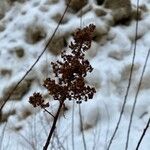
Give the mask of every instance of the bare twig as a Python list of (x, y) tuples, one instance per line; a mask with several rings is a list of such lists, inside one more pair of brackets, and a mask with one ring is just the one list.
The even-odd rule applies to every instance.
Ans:
[[(21, 142), (24, 142), (22, 143), (26, 146), (30, 146), (30, 149), (32, 150), (36, 150), (33, 140), (32, 136), (31, 138), (30, 138), (28, 133), (26, 131), (26, 136), (22, 134), (20, 133), (22, 132), (15, 132), (15, 134), (17, 134), (18, 139), (20, 137), (21, 139), (22, 137)], [(10, 123), (14, 126), (15, 126), (13, 122)], [(30, 131), (31, 133), (31, 128)], [(28, 136), (27, 137), (27, 135), (28, 135)], [(31, 139), (32, 139), (32, 140), (31, 141)], [(28, 148), (29, 148), (29, 147), (28, 147)]]
[(0, 141), (0, 149), (2, 149), (2, 145), (4, 138), (6, 126), (6, 124), (4, 124), (4, 126), (2, 130)]
[(136, 147), (136, 150), (138, 150), (141, 143), (145, 135), (147, 130), (148, 130), (150, 122), (150, 117), (146, 125), (146, 127), (145, 127), (141, 136)]
[(75, 101), (73, 101), (72, 115), (72, 150), (74, 150), (75, 146), (74, 148), (74, 117), (75, 105)]
[(105, 143), (106, 146), (105, 147), (107, 150), (107, 145), (108, 135), (110, 127), (110, 116), (108, 108), (105, 102), (103, 101), (105, 108), (108, 120), (107, 130), (106, 134)]
[(129, 140), (130, 136), (130, 132), (133, 118), (134, 113), (137, 100), (141, 85), (142, 84), (143, 76), (144, 75), (148, 60), (150, 53), (150, 48), (146, 57), (144, 65), (140, 79), (138, 86), (138, 87), (135, 97), (134, 102), (132, 108), (131, 114), (130, 117), (130, 121), (129, 122), (127, 134), (126, 147), (125, 149), (127, 150), (128, 148)]
[(48, 136), (45, 144), (43, 148), (43, 150), (47, 150), (48, 147), (50, 143), (50, 141), (55, 130), (56, 125), (60, 112), (62, 107), (64, 103), (64, 101), (62, 101), (61, 103), (60, 101), (59, 107), (53, 121), (53, 123)]
[(37, 129), (36, 126), (37, 128), (36, 123), (37, 123), (36, 116), (37, 118), (36, 114), (33, 116), (33, 132), (31, 129), (32, 133), (32, 139), (34, 139), (33, 142), (33, 147), (35, 147), (35, 150), (36, 150), (40, 149), (38, 148), (37, 135), (37, 131), (36, 133)]
[(125, 96), (123, 102), (123, 103), (119, 117), (117, 124), (111, 138), (110, 139), (107, 150), (109, 150), (113, 140), (119, 127), (122, 117), (126, 103), (129, 92), (129, 91), (131, 84), (133, 72), (134, 65), (136, 53), (137, 41), (138, 29), (138, 25), (139, 21), (138, 23), (139, 9), (139, 0), (137, 0), (137, 16), (136, 20), (137, 18), (136, 25), (135, 40), (134, 44), (134, 48), (131, 67), (129, 78), (127, 87)]
[(46, 112), (54, 118), (55, 118), (55, 116), (45, 108), (44, 109), (45, 113)]
[[(83, 143), (84, 149), (84, 150), (88, 149), (86, 147), (85, 135), (84, 134), (83, 123), (82, 116), (81, 107), (79, 103), (79, 115), (80, 119), (81, 131)], [(81, 12), (80, 25), (81, 30), (82, 28), (82, 12), (83, 14), (82, 9), (81, 7), (81, 11), (80, 14)]]
[[(96, 148), (98, 144), (100, 138), (101, 130), (99, 126), (97, 124), (96, 126), (93, 130), (93, 145), (92, 150), (96, 150)], [(97, 123), (99, 119), (99, 115), (97, 115), (96, 120)], [(99, 128), (98, 129), (98, 127), (99, 127)]]
[(55, 130), (54, 134), (57, 141), (58, 146), (59, 144), (59, 149), (62, 150), (60, 149), (64, 150), (65, 150), (65, 149), (63, 145), (64, 141), (61, 142), (59, 137), (57, 131)]
[(85, 137), (84, 133), (83, 124), (82, 116), (81, 107), (79, 103), (79, 113), (80, 121), (81, 129), (82, 137), (84, 148), (84, 150), (87, 150), (86, 145)]
[[(43, 120), (43, 115), (42, 117), (40, 113), (39, 117), (41, 126), (42, 126), (44, 131), (45, 135), (47, 135), (47, 131), (45, 123)], [(44, 115), (44, 119), (46, 120), (46, 115)]]

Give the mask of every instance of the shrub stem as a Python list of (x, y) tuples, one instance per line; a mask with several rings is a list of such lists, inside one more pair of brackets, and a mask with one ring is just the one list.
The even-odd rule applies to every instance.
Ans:
[(54, 118), (53, 123), (48, 136), (45, 144), (43, 148), (43, 150), (47, 150), (51, 140), (53, 134), (55, 130), (57, 121), (62, 107), (64, 103), (64, 100), (60, 102), (57, 112)]

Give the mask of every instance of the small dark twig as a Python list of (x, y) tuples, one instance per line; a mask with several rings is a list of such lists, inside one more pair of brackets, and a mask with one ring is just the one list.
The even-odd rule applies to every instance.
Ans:
[(45, 112), (46, 112), (52, 116), (54, 119), (55, 117), (55, 116), (45, 108), (43, 108)]
[(130, 117), (129, 125), (128, 126), (127, 137), (126, 146), (126, 150), (128, 149), (129, 140), (130, 136), (130, 133), (132, 122), (135, 109), (135, 108), (137, 101), (138, 96), (142, 82), (143, 76), (144, 75), (148, 60), (150, 53), (150, 48), (148, 52), (148, 53), (146, 57), (146, 58), (142, 72), (138, 86), (138, 87), (135, 97), (132, 109)]
[(147, 130), (148, 130), (150, 122), (150, 117), (146, 125), (146, 127), (145, 127), (141, 136), (136, 147), (136, 150), (138, 150), (141, 143), (145, 135)]

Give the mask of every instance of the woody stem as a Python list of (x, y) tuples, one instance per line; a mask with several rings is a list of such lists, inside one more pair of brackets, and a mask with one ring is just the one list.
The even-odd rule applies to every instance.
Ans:
[(49, 132), (49, 134), (47, 138), (46, 142), (43, 148), (43, 150), (47, 150), (47, 149), (49, 145), (53, 134), (56, 127), (56, 125), (60, 112), (62, 107), (64, 103), (64, 99), (62, 102), (61, 100), (56, 114), (54, 118), (52, 126)]

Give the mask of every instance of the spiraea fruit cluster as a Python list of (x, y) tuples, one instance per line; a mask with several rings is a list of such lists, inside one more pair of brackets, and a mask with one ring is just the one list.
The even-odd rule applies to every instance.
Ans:
[[(74, 33), (73, 40), (69, 46), (70, 50), (71, 50), (69, 54), (65, 51), (64, 50), (61, 54), (62, 61), (59, 60), (55, 62), (51, 62), (52, 67), (55, 78), (49, 78), (45, 79), (43, 85), (48, 91), (49, 95), (53, 96), (54, 100), (59, 100), (57, 101), (63, 102), (66, 100), (74, 100), (78, 103), (80, 103), (83, 101), (87, 101), (88, 99), (92, 99), (94, 94), (96, 92), (95, 88), (85, 84), (85, 78), (88, 72), (92, 72), (93, 69), (89, 61), (85, 59), (85, 53), (91, 46), (92, 39), (93, 37), (93, 33), (95, 29), (95, 25), (91, 24), (90, 25), (82, 29), (76, 29), (78, 30)], [(47, 107), (50, 105), (47, 103), (45, 104), (41, 93), (35, 93), (29, 98), (29, 102), (35, 107), (39, 106), (43, 108), (43, 107)]]

